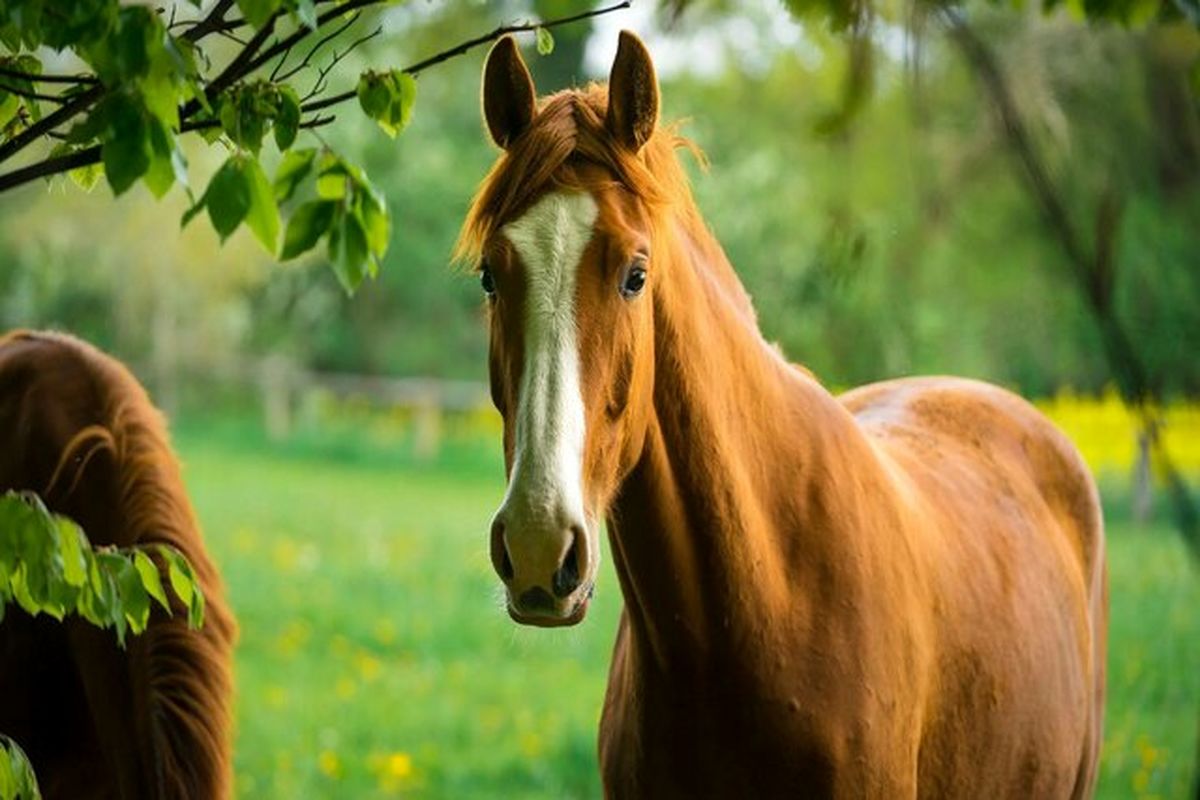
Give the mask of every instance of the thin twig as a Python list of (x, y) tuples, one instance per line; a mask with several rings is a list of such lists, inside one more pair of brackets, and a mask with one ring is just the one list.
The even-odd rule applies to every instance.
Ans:
[(269, 75), (269, 80), (276, 83), (279, 79), (278, 75), (279, 71), (285, 64), (291, 53), (291, 47), (284, 51), (279, 60)]
[(334, 52), (333, 58), (326, 67), (319, 69), (319, 74), (311, 90), (302, 98), (302, 102), (307, 101), (324, 91), (327, 87), (326, 78), (339, 62), (355, 49), (369, 40), (378, 36), (382, 33), (382, 25), (371, 33), (351, 42), (345, 50), (340, 53)]
[(342, 34), (356, 23), (361, 17), (361, 12), (354, 14), (343, 24), (330, 33), (323, 37), (313, 45), (299, 64), (276, 78), (273, 71), (272, 80), (285, 81), (297, 74), (301, 70), (309, 66), (312, 59), (323, 46)]
[(255, 58), (241, 70), (240, 78), (250, 74), (278, 55), (293, 47), (313, 32), (313, 30), (318, 30), (334, 18), (365, 7), (384, 3), (387, 0), (348, 0), (318, 17), (316, 27), (312, 29), (302, 26), (287, 37), (277, 42)]
[(298, 128), (310, 130), (333, 123), (336, 119), (336, 115), (331, 114), (323, 117), (319, 116), (315, 117), (300, 124)]
[[(415, 76), (424, 70), (457, 56), (462, 55), (478, 46), (494, 41), (508, 34), (528, 32), (541, 28), (552, 28), (617, 11), (631, 7), (632, 0), (623, 0), (623, 2), (566, 17), (540, 22), (527, 22), (498, 27), (489, 33), (476, 37), (405, 68), (402, 71)], [(329, 97), (307, 103), (301, 109), (306, 112), (317, 111), (355, 98), (357, 94), (356, 90), (351, 90)]]
[(275, 24), (283, 12), (277, 10), (245, 45), (245, 46), (225, 68), (206, 88), (206, 93), (211, 100), (226, 88), (253, 71), (253, 67), (247, 65), (254, 63), (254, 57), (257, 52), (271, 35)]
[(0, 81), (0, 91), (7, 92), (25, 98), (57, 103), (61, 104), (65, 103), (69, 99), (59, 95), (51, 95), (17, 88)]
[(248, 43), (248, 41), (232, 33), (231, 31), (224, 28), (220, 28), (215, 31), (217, 33), (224, 38), (225, 38), (245, 47)]
[(49, 83), (80, 84), (92, 85), (100, 82), (94, 75), (78, 75), (74, 76), (60, 75), (47, 75), (28, 73), (5, 67), (0, 67), (0, 76), (29, 81), (33, 83)]

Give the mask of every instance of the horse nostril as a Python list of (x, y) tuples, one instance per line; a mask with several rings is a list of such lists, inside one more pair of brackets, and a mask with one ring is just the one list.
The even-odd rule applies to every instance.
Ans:
[(490, 546), (491, 559), (494, 567), (501, 578), (507, 582), (513, 578), (514, 570), (504, 535), (505, 526), (501, 520), (497, 519), (492, 526)]
[(571, 543), (562, 563), (552, 577), (552, 586), (555, 596), (562, 598), (567, 597), (579, 586), (581, 578), (580, 550), (584, 540), (582, 533), (576, 526), (572, 528), (573, 535)]
[(502, 560), (500, 574), (503, 580), (508, 581), (512, 579), (514, 575), (514, 570), (506, 543), (503, 546)]

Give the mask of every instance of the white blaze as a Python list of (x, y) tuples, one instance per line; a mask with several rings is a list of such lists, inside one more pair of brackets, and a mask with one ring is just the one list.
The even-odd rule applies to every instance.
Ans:
[(502, 229), (521, 259), (526, 275), (524, 362), (518, 397), (513, 470), (503, 508), (514, 521), (550, 523), (556, 528), (569, 523), (585, 523), (582, 483), (585, 420), (576, 332), (575, 303), (576, 273), (598, 212), (594, 199), (587, 193), (554, 192), (543, 197), (522, 216)]

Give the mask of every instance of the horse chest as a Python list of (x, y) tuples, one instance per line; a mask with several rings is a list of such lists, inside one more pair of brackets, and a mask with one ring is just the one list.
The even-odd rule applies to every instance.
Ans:
[(860, 705), (857, 701), (820, 697), (793, 674), (726, 669), (699, 676), (635, 669), (628, 649), (618, 643), (600, 730), (601, 765), (608, 797), (688, 797), (783, 796), (831, 797), (862, 794), (885, 787), (887, 796), (901, 796), (906, 792), (888, 776), (896, 773), (890, 755), (877, 752), (869, 714), (847, 711)]

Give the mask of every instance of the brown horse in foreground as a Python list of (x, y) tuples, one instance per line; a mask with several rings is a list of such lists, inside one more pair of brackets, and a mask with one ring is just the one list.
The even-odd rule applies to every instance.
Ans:
[(0, 490), (35, 490), (50, 509), (78, 521), (94, 545), (171, 544), (193, 564), (207, 602), (204, 628), (190, 631), (182, 611), (169, 618), (156, 609), (144, 634), (129, 638), (125, 651), (118, 647), (115, 635), (69, 615), (63, 623), (8, 608), (0, 625), (0, 731), (12, 737), (27, 751), (46, 798), (173, 798), (224, 798), (230, 794), (231, 656), (236, 625), (224, 602), (218, 575), (206, 552), (162, 420), (133, 376), (119, 363), (90, 346), (66, 335), (17, 332), (0, 337)]
[(1096, 489), (1079, 455), (1065, 437), (1023, 399), (991, 385), (954, 378), (907, 379), (867, 386), (836, 398), (761, 338), (749, 298), (695, 207), (674, 150), (687, 143), (657, 124), (659, 93), (650, 58), (637, 38), (623, 33), (609, 83), (536, 100), (532, 80), (511, 38), (497, 43), (484, 70), (483, 107), (490, 134), (504, 152), (479, 190), (464, 229), (460, 253), (477, 261), (490, 310), (492, 394), (502, 416), (509, 489), (492, 525), (491, 550), (514, 620), (541, 625), (573, 624), (585, 615), (599, 559), (598, 526), (604, 517), (626, 606), (617, 636), (598, 744), (606, 792), (615, 797), (1079, 798), (1091, 795), (1097, 767), (1104, 683), (1106, 588), (1103, 530)]

